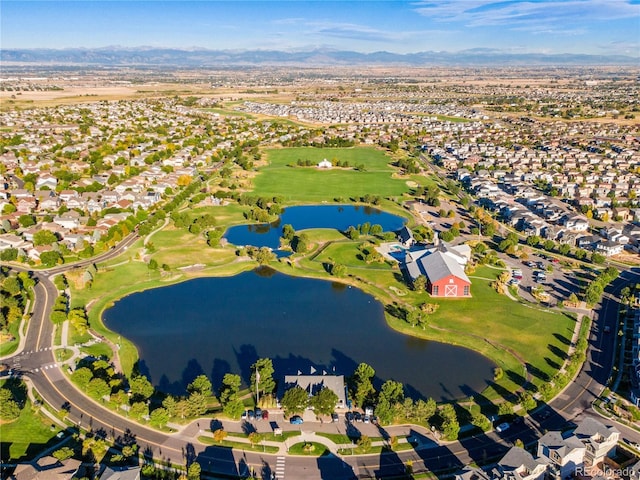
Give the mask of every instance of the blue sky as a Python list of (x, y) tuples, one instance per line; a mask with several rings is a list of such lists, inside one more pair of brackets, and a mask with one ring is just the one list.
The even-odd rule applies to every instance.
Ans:
[(222, 49), (266, 49), (295, 50), (319, 47), (368, 52), (383, 50), (399, 53), (426, 51), (457, 51), (476, 48), (494, 49), (512, 53), (567, 53), (640, 55), (640, 0), (497, 0), (333, 1), (250, 1), (246, 0), (226, 1), (31, 1), (1, 0), (0, 5), (0, 48), (73, 47), (138, 46)]

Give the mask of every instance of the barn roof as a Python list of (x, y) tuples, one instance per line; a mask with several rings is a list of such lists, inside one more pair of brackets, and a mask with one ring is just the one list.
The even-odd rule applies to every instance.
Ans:
[(470, 284), (471, 283), (460, 264), (454, 260), (451, 256), (438, 251), (430, 255), (426, 255), (419, 260), (422, 264), (424, 270), (431, 283), (436, 282), (451, 275), (461, 279)]

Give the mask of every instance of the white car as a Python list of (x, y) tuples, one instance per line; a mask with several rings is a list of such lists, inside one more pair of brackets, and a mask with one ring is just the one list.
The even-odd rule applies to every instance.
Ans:
[(510, 426), (510, 424), (506, 422), (505, 422), (503, 423), (502, 423), (496, 427), (496, 431), (499, 433), (506, 431)]

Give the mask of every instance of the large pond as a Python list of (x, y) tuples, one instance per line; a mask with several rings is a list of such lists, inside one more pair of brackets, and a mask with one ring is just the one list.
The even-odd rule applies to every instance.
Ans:
[(383, 380), (392, 379), (403, 382), (412, 398), (432, 397), (439, 401), (481, 392), (492, 379), (494, 365), (486, 358), (471, 350), (407, 336), (392, 330), (384, 319), (384, 306), (363, 291), (327, 281), (292, 277), (264, 268), (227, 278), (202, 278), (130, 295), (116, 302), (103, 316), (107, 327), (130, 340), (138, 347), (141, 371), (161, 390), (172, 393), (183, 393), (186, 385), (199, 374), (204, 373), (219, 387), (222, 376), (228, 372), (239, 373), (246, 383), (250, 377), (250, 366), (260, 357), (272, 357), (277, 377), (300, 372), (308, 374), (312, 371), (350, 375), (360, 361), (372, 365), (376, 371), (377, 387)]
[(340, 205), (312, 205), (310, 206), (301, 206), (287, 207), (277, 221), (270, 224), (241, 225), (229, 228), (224, 236), (229, 242), (235, 245), (250, 245), (258, 247), (266, 246), (274, 249), (278, 249), (282, 232), (282, 227), (287, 224), (291, 224), (296, 231), (313, 228), (330, 228), (345, 231), (350, 226), (357, 226), (367, 223), (380, 225), (384, 231), (392, 231), (399, 230), (404, 224), (406, 219), (368, 206)]

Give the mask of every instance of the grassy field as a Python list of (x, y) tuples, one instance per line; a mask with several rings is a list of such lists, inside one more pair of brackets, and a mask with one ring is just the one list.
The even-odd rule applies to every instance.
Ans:
[(152, 254), (152, 258), (156, 260), (160, 266), (167, 265), (173, 269), (190, 265), (195, 263), (211, 265), (224, 264), (234, 261), (235, 253), (233, 249), (226, 248), (213, 248), (208, 246), (202, 234), (196, 235), (190, 233), (182, 229), (176, 229), (172, 227), (155, 234), (152, 239), (156, 252)]
[(198, 441), (206, 445), (210, 445), (215, 446), (222, 448), (231, 448), (239, 450), (269, 453), (273, 454), (278, 452), (278, 447), (265, 445), (257, 445), (253, 446), (248, 443), (240, 442), (229, 440), (224, 440), (221, 442), (217, 442), (211, 437), (203, 436), (198, 437)]
[(329, 245), (318, 255), (313, 260), (317, 262), (325, 262), (332, 260), (339, 264), (349, 267), (374, 268), (387, 270), (391, 270), (392, 266), (385, 262), (375, 262), (368, 264), (364, 261), (362, 252), (358, 248), (359, 243), (355, 243), (350, 241), (335, 242)]
[(14, 321), (9, 324), (8, 332), (12, 337), (13, 339), (9, 341), (5, 341), (0, 344), (0, 356), (3, 356), (11, 354), (18, 348), (20, 339), (19, 331), (20, 325), (20, 321)]
[[(394, 169), (388, 165), (389, 159), (383, 152), (373, 148), (353, 148), (349, 149), (331, 148), (324, 149), (312, 148), (267, 149), (267, 158), (269, 165), (261, 169), (259, 174), (254, 180), (254, 194), (265, 196), (282, 195), (287, 201), (310, 202), (332, 201), (336, 198), (341, 197), (347, 199), (351, 197), (359, 197), (367, 194), (384, 196), (398, 196), (410, 190), (404, 180), (391, 178)], [(309, 160), (315, 165), (326, 157), (329, 161), (335, 157), (341, 161), (348, 161), (351, 166), (364, 164), (366, 171), (361, 172), (350, 169), (335, 168), (330, 170), (319, 170), (315, 167), (289, 167), (288, 164), (296, 164), (298, 159)]]
[[(34, 409), (30, 401), (24, 399), (27, 395), (23, 385), (12, 388), (20, 401), (26, 401), (20, 415), (16, 420), (4, 423), (0, 422), (0, 442), (1, 448), (0, 457), (3, 462), (28, 460), (32, 458), (45, 448), (54, 444), (58, 441), (56, 434), (61, 430), (57, 427), (52, 427), (51, 422), (47, 420)], [(0, 386), (4, 386), (8, 381), (1, 381)]]
[(288, 451), (290, 455), (313, 456), (315, 457), (329, 454), (330, 452), (327, 447), (322, 444), (314, 442), (300, 442), (302, 443), (297, 443), (291, 446)]
[(201, 111), (212, 113), (216, 113), (225, 116), (229, 116), (249, 118), (254, 118), (254, 116), (248, 113), (229, 109), (217, 108), (202, 108)]

